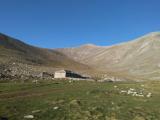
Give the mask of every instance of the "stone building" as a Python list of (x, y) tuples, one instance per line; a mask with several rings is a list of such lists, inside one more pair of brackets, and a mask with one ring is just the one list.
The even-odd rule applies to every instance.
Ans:
[(54, 74), (54, 78), (66, 78), (66, 71), (64, 70), (57, 70), (59, 71), (55, 71)]

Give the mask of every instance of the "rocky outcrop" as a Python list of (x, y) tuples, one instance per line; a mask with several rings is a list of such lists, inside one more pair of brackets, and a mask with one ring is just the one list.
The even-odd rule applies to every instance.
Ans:
[[(0, 67), (0, 80), (6, 80), (6, 79), (10, 80), (19, 79), (17, 80), (23, 79), (21, 80), (36, 79), (49, 79), (53, 78), (53, 74), (51, 74), (52, 68), (47, 67), (43, 67), (30, 65), (19, 63), (17, 63), (13, 62), (15, 63), (1, 64)], [(49, 72), (50, 70), (50, 74)]]

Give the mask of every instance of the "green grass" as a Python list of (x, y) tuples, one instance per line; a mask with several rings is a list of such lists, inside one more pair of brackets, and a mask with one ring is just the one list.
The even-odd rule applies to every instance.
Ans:
[[(160, 82), (140, 83), (129, 83), (125, 82), (111, 83), (100, 83), (94, 82), (78, 81), (71, 83), (67, 81), (48, 81), (44, 82), (41, 82), (37, 84), (28, 82), (26, 83), (16, 83), (12, 82), (8, 83), (0, 83), (0, 116), (3, 116), (9, 118), (9, 120), (25, 120), (24, 115), (33, 115), (35, 120), (160, 120), (160, 106), (159, 102), (160, 98)], [(128, 90), (129, 88), (133, 88), (137, 90), (144, 89), (144, 94), (151, 92), (153, 96), (149, 98), (145, 97), (138, 97), (130, 95), (124, 94), (120, 94), (120, 90)], [(117, 88), (113, 87), (117, 85)], [(143, 83), (144, 87), (141, 86)]]

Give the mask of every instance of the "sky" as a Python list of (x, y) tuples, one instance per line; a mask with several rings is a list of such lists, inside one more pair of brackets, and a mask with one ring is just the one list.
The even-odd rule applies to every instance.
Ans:
[(29, 44), (41, 47), (48, 48), (57, 48), (72, 47), (90, 43), (102, 46), (112, 45), (131, 40), (151, 32), (160, 31), (160, 0), (0, 0), (0, 32), (19, 39)]

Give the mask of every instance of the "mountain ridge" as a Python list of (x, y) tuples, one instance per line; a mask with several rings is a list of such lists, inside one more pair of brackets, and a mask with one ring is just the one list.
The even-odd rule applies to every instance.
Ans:
[(43, 48), (36, 47), (25, 43), (21, 41), (4, 34), (1, 33), (0, 36), (0, 64), (3, 64), (7, 66), (10, 65), (12, 65), (12, 63), (17, 63), (22, 64), (25, 66), (29, 65), (33, 67), (33, 68), (37, 66), (38, 66), (40, 70), (42, 67), (55, 68), (68, 69), (78, 71), (88, 71), (92, 69), (88, 66), (81, 63), (79, 63), (69, 58), (65, 55), (55, 50)]
[(117, 74), (122, 73), (132, 76), (133, 76), (141, 78), (155, 80), (160, 79), (159, 73), (160, 71), (158, 65), (159, 67), (160, 55), (160, 32), (152, 32), (137, 39), (116, 45), (104, 47), (89, 47), (83, 48), (85, 47), (79, 47), (70, 49), (70, 48), (59, 49), (57, 50), (63, 53), (69, 57), (75, 59), (73, 60), (77, 61), (81, 63), (84, 63), (95, 68), (108, 72), (108, 71), (112, 72), (116, 72)]
[(58, 68), (74, 70), (83, 72), (88, 73), (95, 73), (109, 74), (113, 76), (118, 76), (127, 77), (132, 79), (155, 80), (159, 80), (160, 78), (160, 32), (153, 32), (136, 39), (115, 45), (109, 46), (99, 46), (92, 44), (87, 44), (76, 47), (68, 48), (51, 49), (41, 48), (26, 44), (26, 43), (3, 34), (0, 34), (0, 64), (14, 63), (14, 62), (28, 65), (32, 65), (33, 67), (37, 67), (43, 71), (45, 67), (52, 68)]

